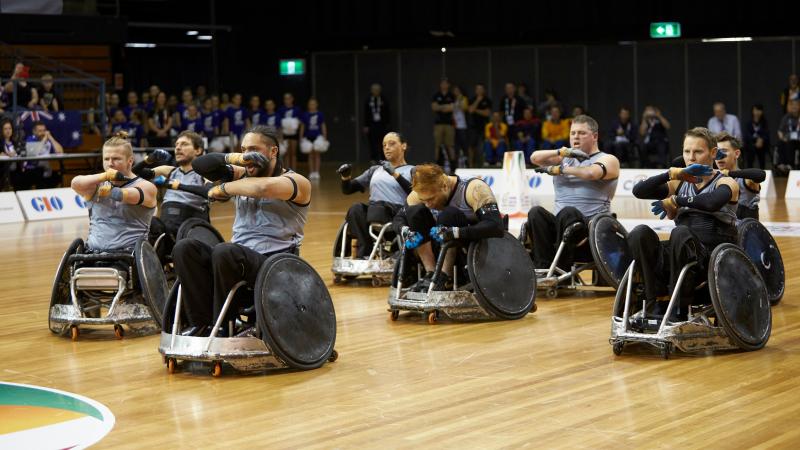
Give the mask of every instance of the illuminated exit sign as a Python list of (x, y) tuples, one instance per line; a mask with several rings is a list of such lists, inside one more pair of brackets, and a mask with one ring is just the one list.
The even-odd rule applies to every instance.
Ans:
[(650, 24), (650, 38), (677, 38), (681, 36), (681, 27), (679, 22), (656, 22)]
[(279, 67), (279, 71), (280, 75), (285, 76), (303, 75), (305, 72), (305, 61), (302, 59), (289, 59), (285, 60), (280, 60)]

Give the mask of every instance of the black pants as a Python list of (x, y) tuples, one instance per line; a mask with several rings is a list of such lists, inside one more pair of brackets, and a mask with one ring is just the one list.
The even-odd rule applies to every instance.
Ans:
[(757, 205), (755, 208), (749, 208), (742, 205), (738, 205), (736, 215), (739, 220), (743, 220), (747, 218), (751, 218), (759, 220), (759, 209)]
[[(407, 222), (410, 229), (423, 235), (423, 243), (431, 240), (430, 233), (430, 229), (437, 225), (441, 226), (462, 227), (468, 226), (469, 222), (464, 213), (456, 208), (450, 206), (446, 207), (440, 211), (438, 217), (434, 218), (433, 213), (425, 206), (421, 204), (408, 207), (406, 211)], [(414, 252), (405, 251), (406, 259), (405, 267), (408, 272), (416, 259)], [(437, 242), (433, 241), (432, 248), (434, 255), (438, 255), (440, 247)], [(463, 252), (459, 252), (459, 256), (457, 259), (457, 266), (463, 266), (461, 259)]]
[(384, 124), (378, 123), (375, 123), (368, 125), (368, 131), (367, 136), (370, 152), (370, 159), (373, 161), (379, 161), (384, 159), (383, 148), (382, 149), (383, 139), (387, 132), (387, 128)]
[(780, 164), (788, 165), (795, 169), (800, 168), (800, 141), (789, 141), (785, 142), (781, 141), (779, 144), (779, 150)]
[[(384, 224), (391, 221), (401, 206), (383, 202), (370, 203), (372, 204), (357, 203), (353, 204), (347, 213), (346, 218), (349, 233), (356, 237), (358, 245), (358, 252), (356, 257), (369, 257), (373, 246), (373, 240), (369, 233), (369, 224), (374, 223)], [(343, 239), (342, 245), (345, 245), (347, 239)]]
[[(248, 287), (254, 287), (255, 281), (262, 263), (274, 253), (261, 254), (241, 245), (230, 243), (222, 243), (213, 247), (194, 239), (183, 239), (176, 244), (173, 253), (176, 273), (181, 282), (183, 303), (189, 324), (193, 326), (213, 325), (221, 310), (230, 289), (238, 282), (244, 280)], [(244, 305), (232, 304), (228, 311), (226, 321), (236, 316), (237, 308)], [(286, 249), (287, 253), (294, 250)]]
[[(586, 218), (580, 211), (573, 207), (565, 207), (555, 216), (541, 206), (535, 206), (528, 211), (528, 234), (531, 240), (532, 248), (531, 254), (536, 268), (541, 269), (549, 268), (553, 261), (558, 247), (561, 242), (563, 233), (566, 228), (576, 222), (588, 223)], [(580, 232), (574, 235), (572, 240), (566, 246), (557, 265), (564, 270), (568, 270), (576, 259), (591, 261), (592, 257), (587, 246), (575, 247), (579, 242), (588, 236), (588, 225)]]
[(160, 218), (166, 227), (166, 231), (174, 238), (177, 234), (178, 230), (183, 223), (190, 218), (198, 218), (205, 221), (210, 222), (208, 209), (199, 209), (176, 202), (169, 201), (162, 204), (161, 209)]
[(757, 156), (759, 163), (759, 167), (766, 170), (766, 164), (765, 162), (768, 151), (766, 147), (758, 149), (753, 145), (744, 145), (743, 151), (747, 165), (746, 168), (751, 168), (755, 167), (754, 163)]
[(636, 267), (642, 276), (645, 287), (645, 295), (647, 300), (654, 300), (659, 296), (668, 295), (672, 293), (677, 283), (681, 270), (687, 264), (695, 261), (699, 263), (688, 271), (681, 288), (680, 297), (681, 307), (685, 308), (693, 301), (695, 288), (707, 278), (707, 267), (710, 251), (700, 240), (691, 229), (685, 226), (677, 226), (672, 232), (668, 241), (660, 241), (654, 230), (644, 225), (639, 225), (628, 234), (627, 242), (632, 256), (636, 261)]

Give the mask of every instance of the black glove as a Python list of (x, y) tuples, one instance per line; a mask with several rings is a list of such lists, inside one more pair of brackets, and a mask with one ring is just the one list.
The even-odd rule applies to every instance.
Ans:
[(163, 149), (157, 149), (148, 155), (145, 159), (148, 164), (163, 164), (167, 162), (172, 158), (169, 152)]
[(388, 174), (393, 176), (395, 174), (395, 170), (391, 163), (388, 161), (381, 161), (380, 164), (383, 168)]
[(339, 173), (342, 178), (349, 178), (351, 175), (352, 169), (352, 165), (350, 164), (343, 164), (337, 169), (337, 173)]

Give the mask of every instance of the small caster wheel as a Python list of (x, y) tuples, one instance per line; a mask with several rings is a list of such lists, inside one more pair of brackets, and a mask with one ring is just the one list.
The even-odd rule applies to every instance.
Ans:
[(342, 280), (342, 276), (338, 274), (337, 274), (335, 275), (334, 276), (334, 284), (341, 284)]
[(70, 327), (71, 337), (72, 341), (77, 341), (78, 339), (80, 334), (79, 329), (77, 325), (73, 325)]
[(222, 363), (220, 362), (215, 362), (211, 373), (213, 377), (220, 377), (222, 374)]
[[(170, 375), (175, 373), (177, 369), (177, 361), (173, 358), (168, 358), (167, 363), (167, 370)], [(219, 375), (214, 375), (217, 376)]]
[(622, 354), (623, 352), (624, 346), (624, 342), (622, 341), (617, 341), (613, 343), (612, 350), (614, 354), (618, 356)]
[(429, 312), (427, 316), (427, 320), (429, 324), (434, 324), (436, 323), (438, 319), (438, 315), (436, 310)]
[(124, 335), (124, 330), (122, 326), (118, 324), (114, 324), (114, 333), (117, 339), (122, 339)]
[(375, 287), (380, 287), (381, 285), (381, 281), (377, 277), (373, 277), (372, 280), (372, 286)]
[(400, 311), (398, 310), (391, 310), (390, 313), (390, 317), (391, 321), (397, 321), (399, 317)]
[(554, 288), (550, 288), (546, 290), (546, 295), (548, 299), (553, 299), (557, 297), (557, 290)]
[(661, 349), (661, 355), (663, 359), (667, 360), (669, 359), (672, 352), (672, 349), (670, 344), (665, 344)]
[(534, 302), (532, 305), (530, 310), (529, 313), (535, 313), (538, 309), (538, 305)]
[(331, 354), (329, 358), (328, 357), (328, 362), (332, 363), (336, 361), (337, 360), (339, 356), (338, 352), (334, 349)]

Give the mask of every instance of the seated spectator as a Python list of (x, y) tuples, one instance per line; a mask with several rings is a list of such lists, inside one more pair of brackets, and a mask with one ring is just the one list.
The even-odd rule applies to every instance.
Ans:
[(788, 103), (788, 112), (782, 119), (778, 128), (779, 146), (777, 168), (780, 172), (787, 173), (794, 168), (800, 167), (800, 141), (800, 100), (790, 100)]
[(523, 118), (515, 123), (514, 127), (515, 133), (513, 144), (515, 150), (524, 152), (525, 156), (525, 161), (528, 161), (531, 154), (536, 148), (537, 142), (539, 138), (540, 128), (541, 123), (539, 119), (533, 116), (533, 108), (526, 108), (523, 114)]
[(558, 149), (568, 145), (570, 126), (571, 123), (569, 119), (562, 119), (561, 116), (562, 111), (560, 106), (552, 106), (550, 110), (550, 118), (542, 124), (542, 149)]
[(669, 141), (667, 133), (671, 126), (669, 122), (662, 114), (659, 109), (651, 105), (647, 105), (644, 110), (643, 117), (639, 127), (640, 136), (643, 138), (643, 147), (640, 151), (639, 159), (642, 167), (650, 167), (665, 168), (669, 166)]
[(485, 139), (484, 146), (485, 160), (483, 166), (487, 167), (490, 165), (499, 165), (499, 161), (503, 158), (503, 155), (507, 149), (508, 133), (508, 125), (502, 121), (502, 117), (500, 111), (492, 112), (491, 121), (486, 124), (484, 133)]
[[(52, 188), (60, 185), (61, 175), (52, 171), (49, 161), (27, 161), (18, 166), (17, 170), (12, 176), (12, 180), (15, 190), (28, 190), (34, 188)], [(63, 148), (48, 131), (44, 123), (38, 121), (33, 124), (32, 135), (27, 138), (23, 156), (43, 156), (53, 154), (63, 154)]]
[(770, 148), (770, 135), (767, 121), (764, 115), (763, 105), (757, 104), (751, 108), (751, 118), (745, 125), (743, 132), (743, 147), (746, 163), (745, 168), (753, 168), (756, 156), (758, 158), (761, 169), (766, 169), (766, 165), (765, 161)]
[(638, 130), (637, 126), (631, 119), (631, 113), (629, 108), (622, 106), (619, 111), (618, 117), (612, 124), (609, 130), (607, 148), (609, 153), (617, 157), (621, 164), (628, 166), (631, 161), (635, 151)]
[(127, 95), (127, 106), (123, 107), (123, 111), (127, 119), (130, 120), (131, 116), (133, 112), (142, 108), (138, 101), (138, 96), (135, 91), (131, 90)]
[(738, 139), (742, 139), (742, 134), (740, 124), (737, 116), (730, 114), (726, 112), (725, 104), (721, 102), (716, 102), (713, 106), (713, 111), (714, 115), (709, 119), (707, 128), (714, 134), (718, 134), (724, 131)]
[(44, 74), (41, 78), (41, 85), (39, 88), (39, 107), (43, 110), (49, 112), (58, 112), (62, 110), (63, 101), (61, 97), (58, 95), (54, 86), (54, 80), (52, 74)]
[(796, 74), (790, 74), (788, 81), (788, 85), (781, 94), (780, 101), (783, 113), (788, 113), (788, 108), (790, 100), (800, 100), (800, 82)]
[(33, 85), (28, 82), (30, 76), (29, 71), (29, 67), (25, 66), (22, 62), (18, 62), (15, 66), (10, 79), (4, 86), (8, 101), (8, 109), (14, 108), (14, 86), (16, 83), (16, 107), (19, 109), (35, 109), (39, 102), (38, 90)]
[(16, 157), (21, 149), (19, 142), (15, 133), (13, 122), (10, 118), (4, 117), (0, 122), (0, 132), (2, 136), (2, 148), (0, 148), (0, 192), (10, 188), (9, 177), (10, 172), (16, 167), (16, 163), (4, 163), (2, 158)]

